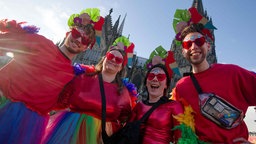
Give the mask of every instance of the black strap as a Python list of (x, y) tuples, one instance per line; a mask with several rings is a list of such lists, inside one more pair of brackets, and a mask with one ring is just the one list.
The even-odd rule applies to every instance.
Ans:
[(172, 100), (168, 100), (168, 98), (163, 96), (164, 97), (162, 97), (155, 103), (153, 105), (143, 116), (140, 120), (142, 122), (146, 122), (147, 119), (154, 110), (160, 105), (168, 102)]
[[(100, 73), (98, 76), (100, 87), (101, 94), (102, 100), (102, 136), (103, 140), (108, 138), (108, 136), (105, 130), (106, 116), (106, 101), (104, 88), (102, 76)], [(140, 120), (142, 122), (146, 122), (147, 119), (154, 110), (160, 105), (167, 102), (172, 101), (167, 99), (169, 98), (165, 97), (161, 97), (150, 109), (146, 112)]]
[(190, 76), (194, 85), (196, 89), (199, 94), (202, 94), (203, 92), (200, 86), (193, 73), (191, 73)]
[(106, 116), (106, 101), (104, 87), (103, 83), (102, 74), (100, 74), (102, 73), (98, 74), (98, 76), (100, 87), (102, 102), (102, 125), (101, 123), (102, 127), (102, 136), (103, 140), (108, 138), (108, 136), (105, 130)]

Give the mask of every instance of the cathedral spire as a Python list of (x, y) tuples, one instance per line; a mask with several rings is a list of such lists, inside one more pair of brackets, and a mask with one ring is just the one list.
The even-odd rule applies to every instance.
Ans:
[(201, 15), (205, 15), (204, 12), (204, 10), (202, 0), (193, 0), (192, 7), (195, 7), (197, 10)]
[(120, 35), (122, 35), (123, 30), (125, 21), (127, 14), (125, 14), (125, 16), (119, 28), (117, 33)]

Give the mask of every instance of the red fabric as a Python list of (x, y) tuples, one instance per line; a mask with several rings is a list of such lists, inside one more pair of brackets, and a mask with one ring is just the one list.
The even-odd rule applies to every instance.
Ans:
[(133, 53), (135, 45), (133, 44), (135, 43), (131, 43), (131, 45), (126, 49), (126, 53)]
[(0, 31), (3, 32), (7, 32), (20, 33), (24, 33), (26, 32), (22, 29), (21, 24), (23, 24), (26, 22), (22, 22), (18, 23), (14, 20), (9, 21), (8, 19), (4, 19), (0, 21)]
[(176, 62), (174, 58), (173, 52), (172, 51), (168, 51), (168, 56), (167, 54), (165, 65), (169, 74), (170, 77), (172, 77), (173, 73), (172, 68), (171, 70), (170, 64), (174, 63), (175, 62)]
[(94, 29), (98, 31), (102, 31), (102, 27), (104, 23), (104, 19), (101, 15), (99, 21), (94, 24)]
[(214, 39), (210, 31), (210, 30), (205, 28), (205, 29), (202, 30), (203, 33), (210, 38), (212, 39), (210, 40), (214, 40)]
[(191, 15), (191, 19), (193, 23), (197, 23), (204, 17), (202, 16), (201, 15), (197, 10), (195, 7), (191, 7), (190, 9), (189, 7), (189, 11)]
[[(256, 76), (252, 73), (239, 67), (234, 65), (214, 64), (211, 68), (203, 72), (195, 74), (195, 76), (201, 87), (204, 92), (212, 92), (216, 94), (226, 100), (239, 109), (246, 113), (248, 106), (256, 106), (256, 88), (255, 90), (256, 82)], [(248, 130), (244, 121), (240, 125), (235, 128), (227, 130), (218, 126), (203, 116), (201, 114), (199, 106), (198, 98), (198, 94), (194, 86), (190, 77), (184, 77), (177, 83), (175, 92), (177, 100), (182, 100), (183, 98), (191, 105), (195, 112), (195, 123), (196, 133), (199, 137), (199, 139), (207, 142), (218, 143), (233, 144), (233, 139), (241, 137), (248, 139)]]
[(95, 67), (92, 65), (88, 65), (80, 64), (81, 67), (85, 69), (85, 73), (88, 74), (95, 73)]
[[(173, 117), (173, 115), (175, 115), (183, 113), (183, 109), (181, 104), (180, 103), (176, 101), (171, 101), (173, 102), (166, 103), (161, 105), (152, 112), (146, 123), (146, 124), (141, 126), (141, 133), (143, 133), (143, 139), (142, 144), (168, 144), (171, 142), (175, 141), (180, 137), (180, 133), (177, 131), (175, 132), (170, 130), (176, 125), (178, 125), (178, 123)], [(133, 110), (132, 115), (130, 121), (137, 120), (141, 118), (152, 106), (152, 104), (146, 104), (142, 102), (139, 102), (135, 107)], [(145, 128), (144, 130), (142, 129)]]
[[(69, 89), (74, 92), (71, 92), (70, 101), (70, 106), (72, 111), (84, 113), (91, 116), (101, 119), (101, 110), (102, 112), (101, 103), (102, 105), (100, 89), (99, 85), (98, 76), (87, 76), (83, 74), (75, 78), (67, 87)], [(128, 90), (125, 87), (122, 94), (123, 95), (119, 95), (117, 91), (117, 85), (114, 83), (110, 83), (104, 82), (104, 86), (106, 101), (106, 121), (110, 121), (113, 122), (113, 125), (117, 125), (117, 120), (121, 121), (125, 121), (131, 112), (132, 104)]]
[(36, 34), (18, 33), (7, 33), (3, 34), (0, 34), (0, 47), (7, 48), (7, 51), (11, 51), (14, 52), (14, 57), (12, 61), (7, 65), (0, 69), (0, 89), (3, 91), (4, 95), (13, 101), (17, 101), (24, 102), (28, 108), (41, 114), (46, 115), (50, 110), (53, 105), (57, 102), (58, 96), (65, 84), (69, 82), (74, 76), (73, 71), (70, 60), (62, 54), (58, 47), (53, 43), (49, 40), (42, 36)]

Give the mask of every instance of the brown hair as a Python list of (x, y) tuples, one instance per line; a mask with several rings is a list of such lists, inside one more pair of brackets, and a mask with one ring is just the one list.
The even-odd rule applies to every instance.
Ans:
[(187, 35), (190, 33), (197, 32), (202, 34), (203, 36), (204, 34), (202, 31), (204, 28), (203, 24), (199, 23), (194, 23), (184, 28), (181, 33), (181, 36), (182, 42), (186, 36)]
[[(117, 83), (118, 87), (118, 90), (117, 90), (119, 94), (122, 94), (123, 88), (124, 86), (122, 82), (122, 78), (125, 77), (126, 73), (126, 69), (124, 65), (123, 68), (116, 74), (114, 82)], [(96, 73), (95, 71), (94, 75), (99, 73), (102, 72), (103, 66), (103, 62), (106, 57), (107, 56), (103, 56), (96, 66), (95, 67)], [(122, 50), (114, 48), (108, 51), (112, 51), (114, 50), (119, 51), (122, 55), (124, 58), (126, 55), (126, 53)]]
[[(161, 64), (157, 64), (153, 66), (147, 71), (147, 72), (146, 76), (144, 80), (144, 85), (146, 86), (147, 78), (149, 74), (152, 70), (153, 69), (157, 67), (162, 69), (165, 73), (166, 77), (166, 82), (167, 88), (165, 89), (163, 95), (168, 97), (168, 94), (170, 86), (170, 79), (171, 81), (169, 74), (165, 65)], [(148, 87), (146, 87), (146, 91), (148, 91), (147, 88)]]

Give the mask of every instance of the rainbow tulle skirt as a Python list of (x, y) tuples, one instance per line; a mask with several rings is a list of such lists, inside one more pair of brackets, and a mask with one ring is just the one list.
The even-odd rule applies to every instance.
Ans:
[(48, 122), (49, 118), (48, 116), (42, 116), (35, 112), (27, 108), (23, 103), (19, 102), (13, 102), (3, 97), (1, 97), (0, 102), (0, 140), (1, 144), (40, 144), (45, 131), (46, 126)]
[(61, 143), (62, 144), (98, 144), (102, 143), (101, 136), (101, 120), (91, 116), (84, 114), (75, 113), (71, 112), (59, 112), (57, 113), (51, 117), (47, 127), (47, 135), (44, 139), (44, 143), (51, 144)]

